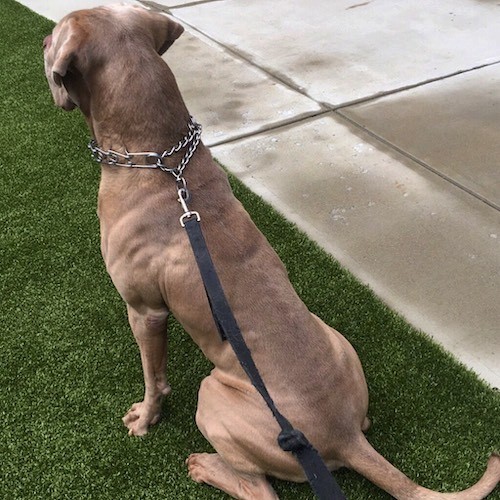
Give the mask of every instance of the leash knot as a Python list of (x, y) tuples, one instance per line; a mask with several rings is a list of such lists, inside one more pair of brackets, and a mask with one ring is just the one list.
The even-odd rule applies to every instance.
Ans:
[(304, 448), (311, 446), (309, 442), (302, 432), (296, 429), (292, 429), (290, 430), (284, 430), (279, 434), (278, 439), (278, 443), (282, 450), (295, 453), (299, 451)]

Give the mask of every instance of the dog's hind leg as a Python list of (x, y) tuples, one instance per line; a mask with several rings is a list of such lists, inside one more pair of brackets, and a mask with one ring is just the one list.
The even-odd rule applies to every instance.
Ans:
[(225, 492), (236, 499), (243, 500), (277, 500), (278, 497), (264, 475), (254, 475), (239, 473), (223, 461), (223, 459), (216, 453), (191, 454), (186, 461), (190, 476), (195, 482), (208, 484)]
[(167, 310), (153, 311), (148, 308), (142, 310), (133, 308), (128, 304), (129, 322), (140, 351), (145, 383), (145, 393), (143, 402), (135, 403), (123, 418), (123, 422), (129, 430), (129, 435), (141, 436), (147, 433), (149, 426), (157, 423), (160, 419), (161, 407), (164, 397), (169, 394), (171, 389), (167, 382), (165, 373), (167, 354), (167, 318), (168, 314)]

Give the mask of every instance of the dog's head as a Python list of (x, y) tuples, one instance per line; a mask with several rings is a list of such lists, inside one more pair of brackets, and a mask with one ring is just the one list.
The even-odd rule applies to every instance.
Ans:
[(107, 61), (111, 60), (123, 44), (130, 42), (147, 46), (162, 55), (183, 32), (184, 28), (161, 13), (149, 11), (139, 6), (119, 5), (72, 12), (61, 20), (55, 27), (52, 33), (45, 38), (43, 43), (44, 53), (45, 73), (56, 105), (66, 110), (71, 110), (80, 105), (88, 90), (86, 82), (90, 72), (102, 70)]

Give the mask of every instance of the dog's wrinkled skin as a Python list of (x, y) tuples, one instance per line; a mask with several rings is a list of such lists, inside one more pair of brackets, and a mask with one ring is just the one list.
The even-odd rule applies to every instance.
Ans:
[[(295, 458), (277, 446), (278, 427), (266, 405), (245, 376), (229, 344), (221, 341), (212, 318), (187, 237), (179, 224), (180, 211), (173, 178), (158, 170), (122, 168), (103, 165), (98, 204), (103, 259), (114, 284), (127, 304), (130, 324), (140, 349), (145, 381), (144, 401), (134, 404), (123, 420), (131, 435), (142, 435), (159, 420), (162, 400), (171, 391), (164, 374), (167, 356), (166, 316), (172, 313), (216, 367), (201, 383), (196, 421), (199, 428), (218, 453), (191, 455), (187, 461), (190, 476), (196, 481), (211, 484), (236, 498), (262, 500), (278, 498), (264, 476), (269, 475), (292, 481), (306, 480)], [(344, 337), (310, 313), (292, 288), (283, 265), (230, 190), (225, 174), (212, 160), (209, 152), (201, 143), (185, 172), (192, 198), (190, 209), (199, 210), (206, 239), (229, 301), (272, 397), (294, 426), (304, 432), (332, 470), (344, 465), (357, 471), (395, 497), (406, 499), (433, 498), (482, 499), (496, 486), (500, 475), (500, 457), (491, 455), (485, 475), (470, 489), (456, 494), (439, 494), (418, 486), (376, 452), (362, 434), (370, 426), (367, 418), (368, 394), (363, 372), (355, 351)], [(66, 16), (44, 41), (46, 75), (56, 104), (68, 111), (79, 106), (95, 139), (104, 150), (162, 152), (178, 142), (186, 134), (189, 115), (170, 70), (160, 56), (181, 34), (184, 28), (165, 16), (136, 7), (123, 6), (79, 11)], [(171, 162), (176, 166), (184, 151)]]

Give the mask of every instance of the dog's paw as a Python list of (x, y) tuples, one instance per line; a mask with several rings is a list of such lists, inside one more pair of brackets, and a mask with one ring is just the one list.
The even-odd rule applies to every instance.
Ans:
[(142, 436), (147, 434), (149, 427), (156, 424), (160, 420), (162, 403), (165, 397), (170, 394), (171, 388), (165, 381), (155, 387), (153, 396), (148, 399), (148, 404), (144, 401), (133, 404), (129, 411), (125, 415), (122, 419), (123, 423), (129, 430), (128, 434), (131, 436)]
[(125, 426), (129, 429), (128, 434), (130, 436), (142, 436), (147, 434), (149, 426), (154, 425), (160, 420), (160, 413), (147, 408), (144, 402), (134, 404), (122, 419)]
[(188, 474), (190, 478), (194, 481), (198, 483), (204, 483), (206, 479), (206, 471), (204, 461), (204, 457), (208, 454), (198, 453), (194, 453), (189, 456), (186, 460), (186, 464), (188, 468)]

